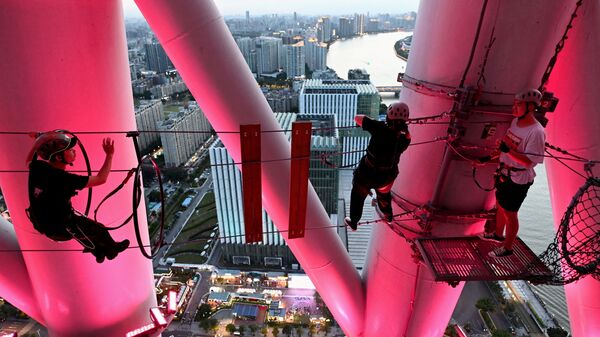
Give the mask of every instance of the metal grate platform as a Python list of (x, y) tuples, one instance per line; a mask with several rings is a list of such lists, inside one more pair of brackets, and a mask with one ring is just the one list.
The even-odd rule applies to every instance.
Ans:
[(499, 258), (488, 257), (488, 253), (499, 246), (498, 243), (482, 240), (478, 237), (436, 238), (421, 238), (414, 241), (420, 251), (424, 261), (433, 273), (436, 281), (452, 282), (469, 281), (516, 280), (527, 280), (537, 283), (542, 283), (546, 280), (552, 278), (552, 273), (539, 259), (524, 242), (517, 238), (513, 247), (514, 253), (510, 256)]

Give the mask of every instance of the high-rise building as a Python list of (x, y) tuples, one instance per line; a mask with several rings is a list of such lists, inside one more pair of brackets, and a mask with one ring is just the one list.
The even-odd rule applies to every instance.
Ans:
[(160, 73), (166, 72), (169, 69), (174, 67), (171, 62), (163, 48), (159, 43), (151, 43), (149, 44), (145, 44), (146, 60), (147, 65), (148, 69)]
[(281, 63), (281, 59), (283, 55), (282, 51), (283, 45), (281, 38), (265, 37), (258, 37), (256, 40), (257, 66), (257, 74), (260, 76), (264, 74), (271, 74), (277, 71), (280, 67)]
[(247, 37), (242, 37), (235, 40), (246, 62), (253, 73), (256, 73), (257, 69), (256, 60), (256, 45), (254, 39)]
[(312, 79), (305, 82), (300, 94), (299, 101), (299, 112), (302, 114), (334, 114), (337, 119), (337, 123), (336, 127), (347, 127), (355, 125), (354, 118), (357, 114), (363, 114), (374, 117), (378, 117), (380, 96), (376, 88), (370, 81), (360, 80), (318, 80)]
[(312, 41), (306, 41), (305, 44), (305, 59), (306, 63), (311, 71), (320, 70), (325, 70), (327, 62), (327, 45), (323, 44)]
[(163, 121), (163, 103), (159, 100), (152, 100), (150, 101), (140, 101), (140, 105), (135, 110), (135, 117), (137, 129), (140, 133), (138, 140), (139, 145), (141, 150), (144, 152), (149, 150), (151, 146), (157, 145), (160, 141), (160, 135), (155, 132), (143, 132), (146, 131), (153, 131), (157, 130), (157, 122)]
[(317, 28), (318, 40), (325, 43), (330, 42), (332, 38), (332, 23), (330, 17), (326, 16), (319, 18), (317, 25)]
[(284, 53), (286, 57), (286, 61), (283, 68), (287, 75), (287, 79), (292, 79), (305, 76), (305, 50), (303, 41), (297, 44), (293, 45), (287, 45), (283, 46)]
[(130, 63), (129, 65), (130, 71), (130, 79), (133, 81), (137, 79), (137, 68), (135, 64), (134, 63)]
[(363, 14), (355, 14), (354, 25), (354, 33), (358, 35), (363, 35), (365, 32), (365, 15)]
[(347, 17), (343, 17), (339, 18), (339, 30), (337, 33), (338, 36), (344, 38), (353, 36), (355, 34), (354, 29), (354, 19), (346, 18)]
[(299, 94), (297, 92), (286, 89), (280, 90), (270, 90), (264, 93), (266, 99), (273, 112), (298, 112), (298, 98)]
[[(335, 115), (321, 115), (297, 114), (297, 121), (311, 121), (313, 129), (311, 141), (311, 156), (309, 174), (309, 179), (326, 211), (329, 215), (338, 213), (338, 205), (339, 167), (341, 160), (341, 144), (339, 140), (339, 133), (335, 126)], [(328, 164), (322, 159), (326, 157)]]
[[(260, 244), (246, 244), (245, 237), (245, 224), (243, 215), (242, 180), (240, 171), (221, 142), (216, 142), (210, 147), (209, 151), (220, 235), (220, 241), (222, 245), (224, 257), (227, 263), (238, 264), (267, 265), (271, 264), (290, 265), (297, 262), (281, 235), (264, 209), (262, 215), (263, 239)], [(282, 129), (291, 130), (291, 123), (295, 121), (297, 115), (290, 113), (275, 113), (276, 118)], [(289, 140), (291, 132), (285, 132)]]
[(159, 131), (167, 131), (160, 133), (161, 142), (163, 147), (165, 162), (166, 167), (176, 167), (186, 162), (192, 155), (210, 136), (211, 127), (206, 117), (195, 102), (190, 102), (188, 108), (182, 108), (175, 116), (156, 124)]
[(380, 30), (380, 21), (377, 19), (369, 19), (366, 23), (365, 32), (369, 33), (376, 32)]

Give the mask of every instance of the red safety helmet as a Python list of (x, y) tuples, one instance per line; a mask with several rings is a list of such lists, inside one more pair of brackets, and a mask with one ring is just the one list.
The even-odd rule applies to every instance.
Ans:
[(403, 102), (395, 102), (388, 107), (387, 114), (387, 119), (391, 121), (402, 120), (406, 121), (409, 117), (409, 108), (407, 104)]
[(46, 132), (37, 136), (36, 140), (29, 154), (27, 162), (30, 162), (35, 154), (39, 155), (42, 159), (50, 161), (54, 160), (55, 155), (59, 154), (77, 145), (77, 137), (71, 135), (62, 130), (56, 130), (52, 131)]

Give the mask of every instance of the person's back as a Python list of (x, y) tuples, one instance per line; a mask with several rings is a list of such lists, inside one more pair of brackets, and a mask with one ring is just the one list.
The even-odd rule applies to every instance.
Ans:
[(30, 203), (31, 207), (35, 212), (38, 221), (45, 225), (52, 226), (60, 226), (69, 216), (73, 214), (71, 198), (77, 194), (77, 190), (83, 189), (87, 183), (88, 179), (86, 176), (79, 176), (53, 167), (45, 161), (33, 160), (30, 165), (29, 185), (32, 190), (30, 197)]
[(371, 134), (371, 138), (365, 154), (354, 172), (353, 185), (351, 193), (350, 216), (345, 218), (344, 222), (355, 231), (362, 216), (364, 201), (371, 189), (375, 189), (377, 194), (377, 204), (386, 221), (392, 221), (391, 190), (393, 183), (398, 173), (398, 165), (401, 153), (405, 151), (410, 143), (410, 136), (406, 122), (409, 115), (408, 107), (405, 103), (397, 102), (389, 106), (386, 122), (376, 121), (364, 115), (357, 115), (355, 119), (356, 123)]
[(362, 125), (363, 129), (371, 134), (371, 138), (368, 145), (366, 156), (371, 164), (380, 169), (397, 169), (401, 153), (405, 151), (411, 141), (404, 136), (408, 133), (408, 128), (405, 124), (397, 130), (391, 128), (384, 122), (373, 120), (369, 118), (365, 118)]

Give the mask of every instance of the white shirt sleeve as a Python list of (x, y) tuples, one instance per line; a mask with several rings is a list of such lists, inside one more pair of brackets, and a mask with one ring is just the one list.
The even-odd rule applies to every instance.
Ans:
[(540, 126), (539, 128), (535, 128), (528, 138), (527, 141), (524, 152), (526, 153), (526, 155), (533, 163), (538, 164), (542, 163), (544, 158), (545, 144), (545, 133), (543, 127)]

